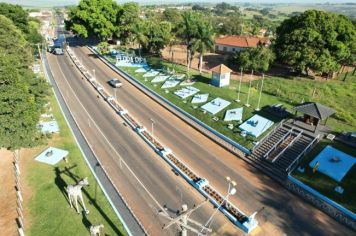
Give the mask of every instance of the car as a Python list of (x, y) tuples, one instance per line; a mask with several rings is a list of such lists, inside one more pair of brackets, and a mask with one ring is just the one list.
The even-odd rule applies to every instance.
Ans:
[(113, 87), (117, 88), (122, 86), (122, 84), (118, 79), (114, 78), (113, 78), (107, 82)]

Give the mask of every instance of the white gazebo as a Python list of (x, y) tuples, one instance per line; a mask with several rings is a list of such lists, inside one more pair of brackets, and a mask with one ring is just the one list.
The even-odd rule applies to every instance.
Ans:
[(212, 73), (212, 77), (211, 84), (217, 87), (221, 87), (228, 86), (230, 82), (230, 75), (232, 71), (232, 70), (223, 64), (221, 64), (211, 69)]

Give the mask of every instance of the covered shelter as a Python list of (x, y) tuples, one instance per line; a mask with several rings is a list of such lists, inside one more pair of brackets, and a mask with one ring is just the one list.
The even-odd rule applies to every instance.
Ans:
[(219, 87), (228, 86), (230, 82), (230, 75), (232, 71), (232, 70), (223, 64), (221, 64), (211, 69), (212, 73), (212, 79), (211, 84), (217, 87)]
[(323, 125), (326, 125), (327, 119), (336, 112), (335, 110), (319, 103), (311, 102), (306, 102), (301, 104), (294, 107), (295, 111), (295, 115), (296, 117), (298, 112), (303, 113), (303, 122), (310, 125), (315, 126), (314, 133), (321, 120), (322, 121), (325, 121)]

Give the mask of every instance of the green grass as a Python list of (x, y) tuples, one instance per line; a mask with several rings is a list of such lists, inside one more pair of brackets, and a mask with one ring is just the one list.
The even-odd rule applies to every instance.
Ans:
[[(342, 205), (346, 208), (356, 213), (356, 197), (355, 199), (356, 191), (356, 165), (354, 165), (340, 183), (321, 173), (317, 171), (314, 174), (312, 168), (309, 167), (309, 163), (326, 147), (324, 146), (330, 145), (344, 152), (356, 157), (356, 151), (355, 149), (338, 142), (333, 142), (323, 139), (304, 159), (300, 166), (305, 167), (305, 172), (301, 174), (298, 170), (294, 171), (293, 176), (314, 189), (336, 202)], [(334, 189), (337, 185), (344, 187), (344, 193), (340, 194), (334, 191)]]
[[(26, 230), (27, 234), (36, 236), (39, 235), (59, 235), (89, 235), (89, 227), (93, 224), (104, 224), (104, 235), (127, 235), (127, 234), (117, 216), (95, 180), (84, 159), (64, 118), (54, 97), (55, 96), (51, 96), (50, 102), (53, 109), (53, 113), (60, 127), (60, 134), (54, 135), (47, 145), (49, 145), (69, 151), (69, 163), (65, 164), (63, 161), (53, 166), (30, 160), (26, 178), (28, 178), (29, 188), (32, 193), (29, 202), (25, 205), (29, 212), (29, 216), (26, 221), (30, 223)], [(66, 196), (64, 187), (77, 181), (87, 176), (91, 186), (84, 187), (83, 195), (86, 206), (90, 212), (88, 215), (82, 214), (77, 214), (75, 210), (70, 208)], [(45, 147), (41, 146), (30, 151), (31, 157), (39, 154)], [(83, 212), (81, 206), (79, 211)]]
[[(351, 112), (356, 110), (356, 76), (349, 76), (345, 82), (343, 81), (343, 75), (334, 80), (324, 81), (320, 81), (303, 78), (296, 78), (266, 77), (264, 84), (260, 107), (278, 103), (284, 104), (291, 113), (294, 114), (293, 107), (303, 101), (313, 101), (322, 103), (337, 110), (336, 115), (328, 119), (328, 124), (335, 132), (344, 131), (351, 131), (356, 129), (356, 113)], [(169, 89), (168, 95), (161, 87), (162, 83), (157, 83), (156, 87), (151, 83), (145, 80), (142, 73), (135, 73), (136, 68), (124, 67), (120, 68), (137, 78), (148, 87), (210, 126), (230, 138), (247, 148), (253, 147), (252, 141), (259, 140), (251, 137), (244, 138), (240, 136), (237, 122), (224, 122), (223, 120), (226, 110), (239, 107), (247, 102), (248, 83), (242, 83), (240, 98), (242, 102), (238, 103), (233, 100), (237, 100), (238, 81), (231, 81), (230, 86), (222, 88), (217, 88), (210, 85), (210, 74), (204, 74), (200, 76), (197, 70), (191, 70), (191, 78), (198, 80), (193, 86), (201, 90), (201, 93), (209, 93), (209, 101), (217, 97), (220, 97), (231, 102), (229, 106), (216, 115), (219, 119), (218, 123), (212, 120), (213, 115), (205, 114), (199, 109), (193, 109), (193, 104), (190, 103), (192, 97), (186, 99), (186, 104), (177, 96), (173, 94), (180, 86)], [(243, 120), (245, 120), (257, 113), (275, 122), (279, 122), (281, 120), (262, 111), (258, 112), (254, 110), (257, 106), (258, 100), (258, 90), (261, 85), (261, 80), (252, 81), (252, 86), (250, 98), (251, 108), (244, 107)], [(185, 73), (186, 69), (184, 66), (170, 63), (155, 57), (149, 57), (148, 62), (153, 68), (172, 67), (179, 73)], [(228, 123), (232, 123), (236, 126), (232, 131), (226, 127)], [(114, 58), (106, 57), (113, 62)], [(259, 137), (260, 140), (268, 131)], [(250, 75), (243, 75), (247, 77)], [(200, 106), (204, 104), (197, 104)]]

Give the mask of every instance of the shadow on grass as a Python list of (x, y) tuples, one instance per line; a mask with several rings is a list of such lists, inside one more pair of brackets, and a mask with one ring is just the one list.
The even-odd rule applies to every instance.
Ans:
[[(74, 182), (75, 183), (77, 183), (81, 178), (70, 171), (73, 168), (77, 166), (73, 166), (69, 168), (65, 167), (62, 171), (57, 167), (55, 167), (56, 178), (55, 181), (56, 185), (58, 186), (69, 203), (65, 188), (67, 185), (65, 181), (63, 180), (62, 175), (66, 175), (71, 178)], [(97, 202), (96, 197), (92, 197), (89, 193), (85, 188), (82, 188), (82, 191), (89, 202), (89, 204), (96, 208), (96, 209), (103, 218), (110, 226), (112, 228), (116, 235), (122, 235), (122, 234), (115, 224), (106, 214)], [(88, 228), (87, 224), (91, 224), (90, 223), (87, 219), (83, 217), (83, 224)], [(94, 183), (97, 185), (97, 182)]]

